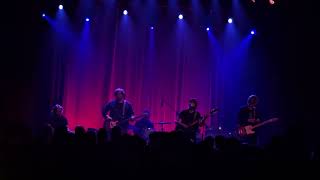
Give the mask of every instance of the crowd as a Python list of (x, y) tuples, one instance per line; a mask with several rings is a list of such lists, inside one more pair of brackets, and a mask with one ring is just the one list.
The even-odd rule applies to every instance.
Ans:
[(220, 175), (222, 178), (229, 175), (237, 176), (244, 172), (248, 173), (260, 173), (266, 169), (256, 165), (260, 162), (264, 162), (272, 160), (278, 163), (273, 163), (269, 170), (283, 171), (278, 162), (298, 160), (320, 160), (317, 151), (313, 152), (311, 157), (309, 152), (304, 152), (301, 147), (301, 142), (297, 139), (293, 141), (285, 137), (274, 137), (269, 145), (264, 147), (260, 147), (243, 144), (235, 138), (231, 137), (217, 136), (214, 137), (210, 136), (206, 137), (204, 141), (194, 143), (187, 139), (182, 132), (178, 131), (168, 132), (157, 132), (151, 133), (147, 141), (137, 136), (126, 135), (122, 135), (120, 129), (114, 128), (110, 134), (103, 128), (98, 130), (92, 129), (86, 129), (80, 126), (75, 128), (75, 132), (71, 132), (64, 128), (54, 130), (47, 125), (37, 139), (35, 138), (32, 146), (17, 146), (1, 149), (11, 156), (1, 156), (2, 163), (1, 170), (11, 175), (24, 176), (44, 175), (52, 177), (84, 177), (88, 176), (111, 177), (149, 177), (149, 175), (157, 177), (168, 177), (163, 174), (174, 174), (183, 177), (187, 177), (193, 175), (199, 176), (210, 173), (214, 176)]

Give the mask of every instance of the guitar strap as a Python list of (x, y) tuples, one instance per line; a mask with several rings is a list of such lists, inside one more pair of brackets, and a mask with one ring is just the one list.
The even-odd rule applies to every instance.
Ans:
[(197, 111), (195, 111), (195, 112), (192, 123), (196, 120)]
[(126, 100), (124, 100), (122, 111), (122, 116), (123, 120), (125, 117), (124, 116), (125, 114), (125, 110)]

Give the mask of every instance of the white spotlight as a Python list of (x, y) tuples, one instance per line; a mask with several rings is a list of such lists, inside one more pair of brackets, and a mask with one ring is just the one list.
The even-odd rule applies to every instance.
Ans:
[(59, 5), (59, 9), (62, 10), (63, 9), (63, 5)]
[(125, 9), (123, 12), (124, 15), (127, 15), (128, 13), (127, 9), (126, 11)]
[(183, 19), (183, 15), (181, 14), (177, 17), (181, 20)]
[(272, 5), (276, 4), (275, 3), (275, 1), (273, 0), (269, 0), (269, 3)]
[(228, 21), (229, 24), (233, 23), (233, 19), (231, 18), (229, 18)]

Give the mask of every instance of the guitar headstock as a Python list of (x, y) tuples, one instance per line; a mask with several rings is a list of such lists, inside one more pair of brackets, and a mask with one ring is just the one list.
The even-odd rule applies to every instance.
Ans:
[(210, 114), (212, 114), (218, 112), (218, 108), (213, 108), (210, 110)]
[(274, 122), (279, 120), (279, 118), (272, 118), (267, 121), (271, 122)]

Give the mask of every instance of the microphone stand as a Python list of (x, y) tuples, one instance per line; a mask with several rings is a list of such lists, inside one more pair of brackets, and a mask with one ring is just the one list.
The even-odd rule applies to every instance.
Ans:
[[(176, 119), (178, 119), (179, 113), (179, 111), (175, 111), (173, 106), (164, 100), (164, 98), (161, 98), (161, 105), (160, 103), (161, 107), (161, 111), (164, 112), (162, 108), (163, 108), (164, 105), (166, 105), (171, 111), (176, 113)], [(163, 124), (162, 122), (161, 124), (161, 132), (163, 132), (164, 131)]]

